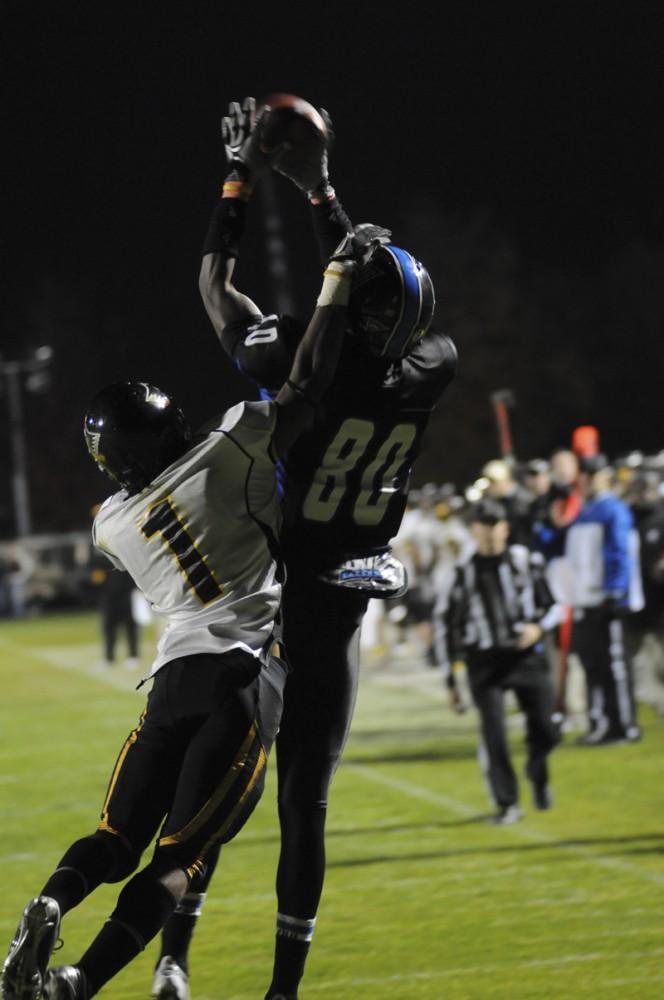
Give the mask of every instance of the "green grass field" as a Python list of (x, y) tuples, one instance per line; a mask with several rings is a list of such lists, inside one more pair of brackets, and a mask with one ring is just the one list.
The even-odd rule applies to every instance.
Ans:
[[(487, 823), (488, 803), (476, 763), (474, 716), (454, 717), (444, 705), (442, 693), (406, 661), (399, 667), (365, 669), (351, 740), (334, 785), (329, 820), (327, 881), (307, 973), (300, 992), (302, 1000), (339, 1000), (440, 998), (446, 1000), (573, 1000), (585, 998), (654, 1000), (664, 995), (662, 766), (664, 762), (664, 725), (653, 713), (643, 710), (645, 740), (637, 745), (589, 750), (575, 747), (571, 736), (552, 758), (556, 807), (546, 814), (532, 811), (524, 788), (525, 821), (511, 828), (496, 828)], [(0, 945), (4, 955), (24, 903), (38, 890), (70, 841), (94, 828), (110, 768), (123, 739), (138, 717), (145, 693), (133, 691), (138, 675), (119, 669), (109, 674), (96, 669), (99, 647), (95, 616), (76, 615), (0, 625), (1, 706), (0, 777), (2, 883)], [(228, 848), (209, 894), (192, 954), (194, 1000), (260, 1000), (270, 977), (275, 904), (273, 886), (278, 843), (273, 773), (262, 802), (238, 840)], [(111, 909), (118, 887), (103, 887), (66, 918), (58, 963), (74, 961)], [(154, 944), (103, 993), (118, 1000), (148, 996), (156, 948)], [(518, 762), (523, 762), (517, 725), (514, 738)], [(149, 662), (150, 638), (145, 636), (145, 660)]]

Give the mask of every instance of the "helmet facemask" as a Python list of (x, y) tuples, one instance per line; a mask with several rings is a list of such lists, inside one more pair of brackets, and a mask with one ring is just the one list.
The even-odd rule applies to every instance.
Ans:
[(359, 267), (354, 277), (349, 306), (350, 329), (364, 340), (372, 354), (394, 361), (404, 358), (426, 333), (433, 317), (435, 302), (433, 285), (427, 269), (405, 250), (391, 244), (377, 248), (368, 262)]

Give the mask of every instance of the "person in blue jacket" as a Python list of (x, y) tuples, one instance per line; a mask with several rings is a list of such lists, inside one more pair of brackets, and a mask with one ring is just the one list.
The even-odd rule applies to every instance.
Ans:
[(571, 587), (571, 603), (574, 609), (573, 647), (581, 659), (586, 677), (589, 730), (581, 739), (582, 743), (593, 746), (637, 740), (641, 735), (636, 718), (631, 659), (625, 640), (624, 618), (629, 612), (640, 610), (642, 601), (637, 537), (630, 508), (611, 491), (612, 471), (605, 456), (598, 454), (582, 460), (580, 482), (583, 504), (578, 516), (567, 532), (566, 555), (569, 562)]

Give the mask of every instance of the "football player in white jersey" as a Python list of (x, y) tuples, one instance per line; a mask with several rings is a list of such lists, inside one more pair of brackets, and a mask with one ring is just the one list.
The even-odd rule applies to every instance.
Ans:
[[(192, 877), (204, 869), (207, 850), (230, 839), (240, 830), (262, 794), (266, 761), (280, 718), (285, 671), (272, 630), (280, 593), (273, 546), (278, 532), (275, 464), (309, 423), (335, 369), (345, 327), (351, 275), (358, 260), (370, 257), (382, 236), (364, 233), (359, 239), (350, 234), (328, 264), (316, 308), (289, 375), (274, 402), (238, 403), (210, 432), (192, 438), (185, 418), (169, 395), (142, 381), (107, 386), (94, 400), (85, 420), (85, 436), (92, 458), (121, 488), (102, 507), (94, 523), (94, 540), (116, 565), (127, 569), (155, 609), (169, 618), (151, 673), (153, 685), (139, 721), (122, 748), (113, 770), (96, 831), (71, 845), (37, 897), (26, 905), (2, 971), (3, 1000), (87, 1000), (135, 957), (158, 932), (185, 893)], [(102, 883), (128, 879), (113, 911), (78, 963), (47, 970), (63, 916)], [(158, 837), (150, 863), (136, 873), (142, 853)]]

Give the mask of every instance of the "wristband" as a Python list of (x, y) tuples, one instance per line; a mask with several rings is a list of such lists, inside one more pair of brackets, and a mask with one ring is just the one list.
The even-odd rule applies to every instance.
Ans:
[(252, 192), (252, 185), (247, 181), (239, 179), (232, 179), (228, 178), (223, 184), (222, 189), (222, 199), (226, 199), (230, 198), (248, 201)]
[(312, 205), (319, 205), (325, 202), (333, 201), (336, 197), (336, 193), (333, 187), (329, 186), (322, 191), (314, 191), (309, 194), (309, 200)]
[(332, 261), (324, 272), (324, 280), (316, 303), (317, 307), (330, 306), (347, 306), (350, 298), (352, 274), (355, 268), (354, 263), (342, 263)]

